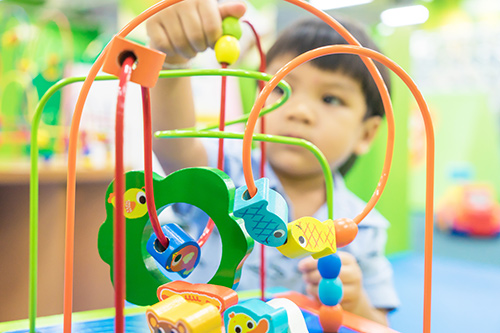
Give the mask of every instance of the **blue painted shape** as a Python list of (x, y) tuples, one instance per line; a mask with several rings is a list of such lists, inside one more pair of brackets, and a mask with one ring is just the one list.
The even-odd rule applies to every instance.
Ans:
[(276, 309), (259, 299), (249, 299), (251, 300), (244, 301), (227, 309), (224, 313), (224, 318), (225, 332), (228, 333), (249, 332), (253, 330), (260, 332), (275, 333), (286, 333), (288, 330), (288, 317), (285, 309), (283, 308)]
[(317, 265), (319, 272), (322, 278), (327, 279), (333, 279), (337, 278), (340, 272), (341, 266), (341, 261), (337, 253), (318, 259)]
[(325, 305), (329, 306), (333, 306), (337, 305), (341, 301), (343, 294), (343, 287), (342, 283), (339, 278), (333, 279), (325, 279), (323, 278), (320, 282), (318, 288), (318, 296), (321, 302)]
[(284, 198), (277, 192), (269, 188), (269, 180), (266, 178), (260, 178), (255, 183), (257, 188), (257, 192), (254, 197), (250, 198), (246, 185), (242, 186), (236, 190), (234, 205), (234, 215), (243, 219), (248, 233), (254, 240), (262, 244), (274, 247), (280, 246), (284, 244), (287, 238), (288, 207)]
[(171, 223), (162, 226), (162, 230), (167, 238), (169, 239), (169, 244), (167, 250), (163, 247), (154, 233), (150, 237), (147, 243), (146, 248), (148, 252), (161, 266), (170, 272), (177, 272), (183, 279), (190, 275), (199, 262), (200, 258), (200, 248), (197, 242), (181, 228), (177, 224)]

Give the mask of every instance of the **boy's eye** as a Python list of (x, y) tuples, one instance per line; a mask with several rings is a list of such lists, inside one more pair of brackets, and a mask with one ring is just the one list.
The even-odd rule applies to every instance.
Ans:
[(284, 93), (283, 89), (278, 86), (277, 86), (273, 89), (273, 93), (280, 94), (278, 95), (283, 95)]
[(341, 99), (336, 96), (330, 95), (327, 95), (323, 96), (323, 102), (328, 103), (326, 104), (337, 105), (343, 105), (343, 103), (341, 100)]

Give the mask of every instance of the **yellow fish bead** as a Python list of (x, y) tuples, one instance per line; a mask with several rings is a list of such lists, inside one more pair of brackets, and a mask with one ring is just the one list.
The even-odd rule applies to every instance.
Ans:
[(332, 220), (329, 220), (322, 222), (312, 217), (308, 217), (306, 216), (291, 222), (287, 225), (288, 233), (287, 241), (281, 246), (276, 248), (285, 256), (291, 258), (296, 258), (310, 255), (316, 259), (332, 254), (336, 252), (335, 237), (335, 228)]
[(239, 57), (240, 51), (238, 40), (234, 36), (225, 35), (220, 38), (216, 43), (214, 49), (217, 61), (222, 64), (223, 63), (230, 65), (237, 61)]
[(287, 225), (288, 229), (288, 235), (287, 240), (284, 245), (277, 247), (278, 250), (284, 255), (290, 258), (295, 258), (313, 254), (322, 251), (325, 247), (325, 226), (318, 220), (312, 217), (308, 217), (306, 216), (291, 222)]

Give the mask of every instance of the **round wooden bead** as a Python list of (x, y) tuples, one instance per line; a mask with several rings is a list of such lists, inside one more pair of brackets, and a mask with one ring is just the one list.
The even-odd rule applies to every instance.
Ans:
[(238, 40), (234, 37), (229, 35), (225, 35), (220, 38), (216, 43), (214, 49), (217, 61), (222, 64), (223, 63), (230, 65), (234, 63), (238, 59), (240, 51)]
[(341, 266), (341, 261), (337, 253), (318, 259), (318, 269), (320, 274), (323, 279), (333, 279), (337, 278), (340, 272)]
[(343, 315), (343, 311), (340, 305), (332, 306), (321, 305), (319, 312), (319, 320), (321, 325), (324, 332), (332, 333), (333, 332), (338, 332), (342, 324)]
[(336, 241), (337, 247), (341, 247), (345, 246), (349, 244), (353, 241), (356, 236), (358, 232), (358, 226), (352, 219), (346, 218), (335, 219), (334, 221), (336, 237)]
[(322, 279), (319, 283), (318, 291), (318, 295), (320, 300), (324, 305), (333, 306), (339, 304), (343, 296), (343, 287), (342, 283), (339, 278), (334, 279)]
[(230, 16), (228, 16), (222, 21), (222, 25), (223, 35), (229, 35), (234, 37), (239, 40), (241, 38), (242, 32), (240, 23), (238, 18)]

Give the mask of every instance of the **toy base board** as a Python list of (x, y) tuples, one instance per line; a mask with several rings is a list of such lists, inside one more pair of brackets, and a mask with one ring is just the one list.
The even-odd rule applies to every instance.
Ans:
[[(93, 320), (74, 323), (72, 331), (76, 333), (110, 333), (114, 332), (114, 318), (104, 318), (106, 319)], [(129, 333), (142, 332), (149, 332), (145, 316), (144, 314), (136, 314), (132, 315), (126, 315), (125, 332)], [(323, 333), (323, 332), (320, 326), (318, 317), (304, 310), (303, 312), (309, 332), (310, 333)], [(54, 325), (45, 327), (37, 328), (37, 333), (62, 333), (63, 331), (62, 325)], [(356, 333), (358, 332), (342, 326), (338, 333)], [(21, 330), (11, 331), (5, 333), (23, 333), (27, 332), (25, 328)]]

